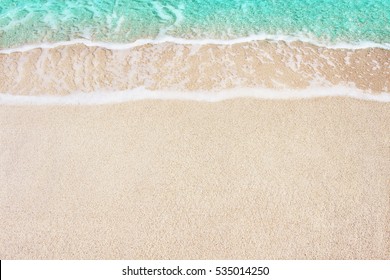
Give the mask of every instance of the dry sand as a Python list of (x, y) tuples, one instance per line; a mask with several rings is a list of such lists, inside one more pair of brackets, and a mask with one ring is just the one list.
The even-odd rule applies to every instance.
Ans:
[(216, 103), (173, 101), (142, 101), (100, 106), (0, 106), (0, 259), (264, 259), (390, 259), (390, 104), (333, 97), (329, 98), (287, 101), (238, 99)]

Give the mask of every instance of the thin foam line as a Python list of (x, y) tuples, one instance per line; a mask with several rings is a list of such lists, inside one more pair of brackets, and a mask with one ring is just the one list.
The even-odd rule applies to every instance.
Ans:
[(390, 50), (390, 43), (381, 44), (373, 42), (362, 42), (354, 44), (348, 43), (340, 43), (327, 45), (308, 38), (282, 35), (273, 35), (263, 34), (261, 35), (254, 35), (241, 38), (224, 40), (214, 39), (188, 39), (165, 36), (154, 39), (140, 39), (130, 43), (117, 43), (97, 42), (86, 39), (77, 39), (52, 43), (42, 43), (30, 45), (26, 45), (21, 47), (5, 49), (0, 49), (0, 54), (9, 54), (19, 52), (24, 52), (36, 49), (50, 49), (64, 46), (68, 46), (78, 44), (82, 44), (91, 47), (99, 47), (112, 50), (125, 50), (149, 44), (155, 45), (165, 43), (172, 43), (186, 45), (231, 45), (256, 41), (264, 41), (264, 40), (276, 42), (277, 41), (283, 41), (289, 43), (296, 42), (300, 42), (312, 44), (316, 46), (332, 49), (355, 49), (378, 48)]
[(0, 93), (0, 104), (9, 105), (91, 105), (112, 104), (121, 103), (144, 100), (177, 100), (203, 102), (218, 102), (226, 100), (241, 98), (247, 98), (277, 100), (288, 100), (305, 99), (325, 97), (342, 97), (386, 103), (390, 102), (390, 93), (372, 94), (351, 87), (339, 86), (333, 87), (314, 87), (307, 89), (297, 90), (287, 89), (283, 90), (265, 89), (236, 89), (226, 90), (219, 92), (184, 92), (162, 91), (152, 91), (139, 88), (126, 91), (101, 92), (87, 93), (76, 93), (64, 96), (52, 96), (48, 95), (34, 96), (23, 96)]

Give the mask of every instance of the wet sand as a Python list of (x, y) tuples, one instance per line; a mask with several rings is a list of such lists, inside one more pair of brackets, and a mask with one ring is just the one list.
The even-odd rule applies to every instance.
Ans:
[(0, 92), (18, 95), (66, 95), (76, 92), (104, 92), (123, 91), (141, 87), (151, 90), (163, 90), (188, 91), (204, 91), (243, 88), (272, 88), (305, 89), (314, 85), (339, 86), (352, 86), (372, 94), (390, 91), (390, 50), (377, 48), (355, 49), (330, 49), (300, 42), (287, 43), (282, 41), (254, 41), (250, 42), (230, 45), (186, 45), (170, 43), (148, 44), (128, 49), (112, 50), (101, 47), (89, 47), (79, 44), (46, 49), (38, 48), (22, 52), (16, 52), (9, 54), (0, 54)]
[(0, 106), (0, 259), (390, 259), (390, 104), (334, 97), (316, 99), (283, 101), (269, 100), (237, 99), (214, 103), (187, 101), (136, 101), (116, 105), (86, 106)]

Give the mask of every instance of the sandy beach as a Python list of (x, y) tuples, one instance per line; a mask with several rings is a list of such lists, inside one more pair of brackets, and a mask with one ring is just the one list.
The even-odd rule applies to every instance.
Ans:
[(139, 101), (113, 105), (89, 106), (0, 106), (0, 259), (390, 259), (390, 104), (344, 98), (330, 97), (304, 100), (271, 100), (237, 99), (213, 103), (188, 101)]
[(0, 53), (0, 92), (15, 95), (67, 95), (77, 92), (89, 93), (123, 91), (142, 87), (149, 90), (171, 90), (180, 91), (183, 95), (188, 91), (217, 91), (240, 88), (305, 89), (315, 86), (349, 86), (374, 94), (390, 91), (390, 71), (389, 50), (379, 48), (349, 49), (331, 49), (301, 42), (265, 41), (253, 41), (244, 43), (228, 45), (217, 45), (213, 44), (195, 45), (168, 43), (148, 44), (132, 48), (114, 49), (78, 44), (42, 48), (38, 46), (30, 50)]

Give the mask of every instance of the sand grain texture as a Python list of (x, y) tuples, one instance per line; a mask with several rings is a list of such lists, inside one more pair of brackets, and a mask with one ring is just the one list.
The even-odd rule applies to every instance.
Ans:
[(101, 106), (0, 106), (0, 259), (301, 259), (390, 259), (390, 115), (389, 104), (354, 100), (345, 98), (323, 98), (310, 100), (278, 101), (239, 99), (215, 103), (172, 101), (143, 101)]

